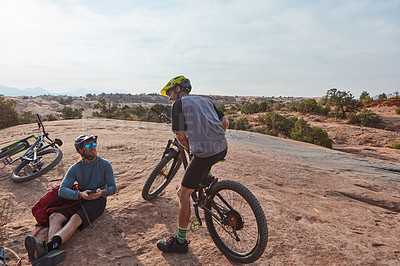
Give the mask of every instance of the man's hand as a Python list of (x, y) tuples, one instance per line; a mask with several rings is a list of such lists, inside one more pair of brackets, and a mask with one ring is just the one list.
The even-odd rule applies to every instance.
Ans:
[(182, 146), (188, 150), (189, 150), (189, 145), (187, 135), (184, 133), (177, 133), (176, 136), (177, 139)]
[(93, 192), (90, 190), (86, 190), (82, 192), (79, 192), (79, 198), (82, 198), (86, 200), (91, 200), (98, 199), (103, 194), (101, 189), (99, 188), (94, 192)]
[(224, 131), (226, 131), (229, 125), (229, 121), (225, 118), (221, 121), (222, 123), (222, 127)]

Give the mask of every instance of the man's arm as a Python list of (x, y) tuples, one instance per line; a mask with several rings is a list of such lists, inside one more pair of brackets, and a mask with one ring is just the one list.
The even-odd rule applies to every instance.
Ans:
[(188, 139), (186, 133), (176, 133), (176, 137), (179, 142), (182, 146), (188, 150), (189, 150), (189, 146)]
[[(113, 169), (110, 163), (108, 162), (105, 173), (105, 177), (107, 185), (107, 190), (104, 190), (104, 192), (102, 192), (102, 196), (106, 196), (112, 195), (116, 193), (117, 188), (114, 174)], [(105, 192), (105, 195), (104, 194)]]
[(74, 173), (73, 167), (71, 167), (68, 171), (61, 184), (60, 187), (58, 194), (59, 196), (60, 197), (71, 200), (78, 200), (79, 198), (79, 191), (77, 190), (73, 190), (72, 187), (76, 179)]

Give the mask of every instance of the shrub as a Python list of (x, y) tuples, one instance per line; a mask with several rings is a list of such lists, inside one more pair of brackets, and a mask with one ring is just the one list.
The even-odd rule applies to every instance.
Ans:
[(277, 113), (273, 112), (269, 112), (263, 116), (260, 116), (258, 119), (259, 124), (265, 127), (265, 133), (269, 135), (277, 136), (280, 134), (285, 136), (290, 137), (290, 134), (295, 122), (296, 118), (292, 118), (288, 119), (281, 115)]
[(53, 114), (48, 114), (50, 115), (46, 115), (43, 119), (45, 121), (54, 121), (58, 120), (58, 119), (57, 115)]
[(395, 109), (396, 114), (400, 114), (400, 107), (399, 107)]
[(396, 140), (391, 143), (391, 147), (394, 149), (399, 149), (400, 147), (400, 142)]
[(18, 113), (15, 110), (16, 102), (13, 100), (5, 100), (5, 98), (0, 95), (0, 129), (13, 126), (18, 125), (19, 121)]
[(378, 96), (378, 100), (383, 100), (387, 99), (387, 95), (384, 93), (383, 93)]
[(256, 103), (244, 103), (242, 107), (241, 108), (241, 112), (245, 114), (253, 114), (259, 112), (260, 109), (258, 104)]
[(360, 101), (363, 102), (368, 102), (372, 101), (372, 100), (368, 92), (364, 91), (363, 91), (360, 96)]
[(348, 123), (353, 124), (359, 124), (365, 126), (372, 127), (376, 127), (382, 121), (380, 117), (375, 113), (371, 110), (366, 108), (362, 108), (362, 110), (358, 113), (357, 114), (353, 113), (349, 113), (347, 116), (348, 120)]
[(294, 126), (290, 135), (291, 138), (295, 140), (306, 142), (318, 145), (329, 148), (332, 148), (332, 140), (329, 138), (327, 133), (322, 129), (314, 126), (310, 126), (303, 118), (297, 120)]
[(94, 104), (93, 109), (98, 109), (101, 111), (96, 111), (91, 114), (95, 117), (113, 118), (116, 119), (121, 118), (121, 111), (118, 107), (118, 103), (109, 101), (108, 103), (105, 99), (101, 99), (97, 102), (99, 103)]
[(217, 108), (218, 109), (222, 112), (224, 112), (222, 113), (226, 112), (226, 109), (225, 104), (219, 103), (215, 104), (215, 105)]
[(61, 113), (61, 117), (64, 119), (80, 119), (84, 116), (82, 115), (83, 109), (80, 109), (68, 107), (64, 107), (63, 109), (57, 111)]
[(272, 111), (272, 109), (268, 104), (267, 102), (261, 102), (259, 105), (259, 111), (262, 112), (268, 112)]
[(304, 101), (299, 103), (297, 106), (297, 111), (303, 114), (308, 113), (321, 113), (322, 108), (321, 107), (316, 101), (315, 99), (308, 99)]
[(36, 121), (36, 117), (34, 113), (33, 115), (33, 113), (29, 111), (30, 112), (26, 112), (22, 113), (19, 117), (19, 120), (20, 124), (24, 124), (35, 123)]
[(250, 126), (249, 125), (248, 121), (246, 117), (241, 117), (237, 119), (234, 124), (234, 129), (241, 130), (245, 130), (249, 129)]
[(287, 109), (288, 111), (297, 112), (299, 103), (291, 103), (287, 105)]

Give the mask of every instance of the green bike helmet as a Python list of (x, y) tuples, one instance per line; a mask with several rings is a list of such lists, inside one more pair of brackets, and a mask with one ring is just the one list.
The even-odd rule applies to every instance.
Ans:
[(190, 80), (183, 76), (177, 76), (169, 81), (161, 91), (161, 93), (163, 96), (167, 96), (166, 92), (170, 89), (174, 89), (175, 87), (179, 85), (180, 87), (188, 93), (190, 93), (192, 88), (190, 82)]

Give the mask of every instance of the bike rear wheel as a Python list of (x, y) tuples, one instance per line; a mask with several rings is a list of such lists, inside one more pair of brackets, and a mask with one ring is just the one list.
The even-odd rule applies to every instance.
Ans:
[(9, 155), (11, 155), (29, 146), (27, 143), (23, 142), (21, 142), (7, 149), (2, 151), (0, 154), (0, 159)]
[(27, 160), (23, 160), (14, 170), (12, 174), (12, 178), (15, 182), (19, 183), (28, 181), (38, 177), (44, 174), (50, 170), (58, 164), (62, 158), (63, 155), (61, 151), (62, 150), (50, 148), (52, 149), (46, 149), (41, 151), (37, 153), (37, 159), (34, 161)]
[(142, 195), (143, 199), (147, 200), (151, 200), (158, 196), (166, 187), (170, 182), (176, 174), (182, 162), (179, 156), (179, 153), (175, 150), (171, 149), (161, 160), (154, 169), (148, 178), (142, 190)]
[(222, 219), (218, 220), (205, 210), (205, 218), (208, 230), (215, 244), (226, 257), (233, 261), (241, 263), (251, 263), (259, 259), (266, 249), (268, 238), (268, 233), (267, 224), (264, 213), (259, 203), (253, 194), (244, 186), (237, 182), (228, 180), (224, 180), (213, 185), (207, 198), (205, 206)]

